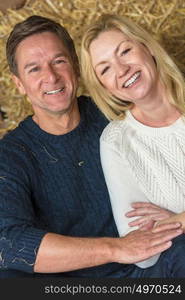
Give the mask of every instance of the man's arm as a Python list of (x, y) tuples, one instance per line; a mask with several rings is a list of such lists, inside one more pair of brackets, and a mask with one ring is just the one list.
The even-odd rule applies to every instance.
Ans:
[(168, 249), (171, 245), (171, 240), (182, 233), (179, 223), (172, 223), (170, 224), (166, 224), (159, 226), (152, 230), (145, 231), (137, 230), (133, 231), (122, 238), (79, 238), (69, 237), (51, 233), (47, 233), (42, 240), (38, 251), (34, 268), (34, 272), (45, 273), (63, 272), (101, 265), (108, 263), (115, 262), (127, 264), (139, 262), (152, 256)]
[[(23, 271), (31, 273), (36, 272), (46, 273), (61, 272), (96, 266), (110, 262), (131, 263), (144, 259), (169, 248), (171, 239), (180, 234), (174, 224), (170, 224), (160, 226), (155, 229), (156, 232), (146, 231), (134, 231), (122, 238), (83, 238), (69, 237), (47, 232), (47, 231), (40, 228), (36, 218), (34, 208), (31, 201), (30, 188), (30, 179), (27, 174), (28, 167), (27, 164), (27, 153), (21, 147), (24, 156), (19, 156), (19, 148), (12, 154), (12, 147), (7, 147), (5, 155), (0, 148), (0, 242), (0, 248), (1, 256), (0, 267)], [(9, 155), (8, 148), (9, 150), (11, 155)]]
[(0, 251), (1, 255), (0, 264), (0, 269), (9, 269), (32, 273), (37, 251), (42, 240), (48, 230), (41, 228), (39, 221), (36, 216), (34, 206), (32, 202), (32, 198), (30, 186), (30, 179), (28, 175), (29, 165), (28, 163), (30, 159), (25, 148), (17, 143), (8, 143), (4, 146), (3, 141), (0, 145), (0, 222)]

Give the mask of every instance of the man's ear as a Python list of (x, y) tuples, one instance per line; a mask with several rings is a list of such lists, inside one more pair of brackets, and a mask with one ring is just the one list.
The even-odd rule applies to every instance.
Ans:
[(14, 82), (19, 91), (23, 96), (24, 94), (25, 96), (26, 92), (22, 83), (21, 79), (17, 76), (13, 74), (12, 75), (12, 79)]

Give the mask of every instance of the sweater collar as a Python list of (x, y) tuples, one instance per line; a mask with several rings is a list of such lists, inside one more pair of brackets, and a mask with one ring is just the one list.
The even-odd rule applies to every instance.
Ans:
[(86, 107), (84, 104), (85, 100), (86, 101), (85, 97), (82, 96), (78, 98), (78, 102), (80, 114), (80, 121), (77, 127), (75, 128), (71, 131), (65, 134), (60, 135), (56, 135), (48, 133), (40, 128), (37, 124), (33, 121), (32, 116), (28, 116), (23, 122), (21, 122), (19, 126), (24, 130), (29, 131), (29, 134), (34, 136), (34, 137), (39, 139), (40, 138), (49, 141), (56, 142), (70, 138), (75, 137), (77, 132), (81, 130), (83, 130), (84, 126), (85, 114)]
[(168, 126), (160, 127), (159, 128), (155, 127), (151, 127), (143, 124), (134, 118), (134, 117), (129, 110), (126, 113), (126, 120), (131, 126), (137, 130), (142, 132), (143, 133), (151, 135), (168, 134), (176, 131), (183, 126), (184, 129), (185, 122), (185, 118), (183, 117), (178, 118), (174, 123)]

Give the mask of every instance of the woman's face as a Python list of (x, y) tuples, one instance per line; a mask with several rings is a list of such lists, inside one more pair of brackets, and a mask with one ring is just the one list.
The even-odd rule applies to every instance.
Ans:
[(144, 45), (129, 38), (119, 30), (109, 30), (99, 34), (97, 38), (93, 40), (90, 46), (90, 53), (94, 70), (95, 70), (96, 75), (103, 86), (113, 95), (120, 99), (132, 102), (136, 104), (140, 101), (143, 101), (155, 94), (158, 84), (158, 76), (155, 63), (151, 53)]

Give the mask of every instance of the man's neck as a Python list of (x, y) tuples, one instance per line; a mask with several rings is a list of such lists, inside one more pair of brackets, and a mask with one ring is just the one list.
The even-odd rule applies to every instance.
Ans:
[(80, 121), (80, 114), (78, 106), (78, 104), (76, 104), (72, 109), (64, 113), (59, 113), (57, 114), (45, 112), (44, 111), (37, 113), (36, 111), (33, 117), (33, 121), (43, 130), (51, 134), (56, 135), (62, 135), (67, 133), (71, 131), (77, 127)]

